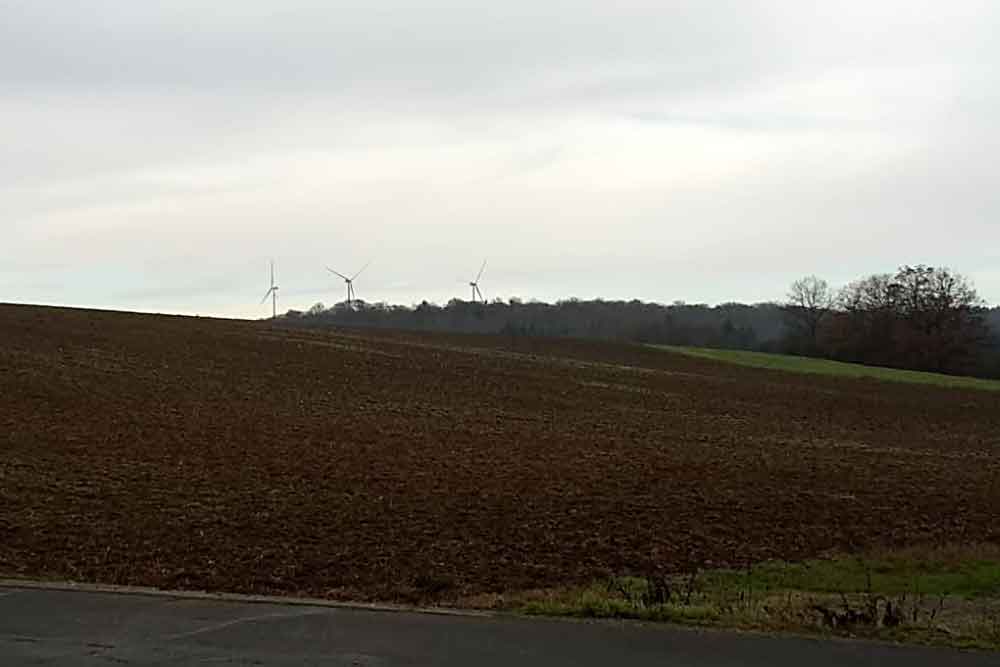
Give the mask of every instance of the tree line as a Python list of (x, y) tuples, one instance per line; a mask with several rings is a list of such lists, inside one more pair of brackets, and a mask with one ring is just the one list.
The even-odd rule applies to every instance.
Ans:
[(873, 365), (955, 374), (998, 375), (1000, 368), (997, 337), (1000, 326), (1000, 310), (988, 309), (968, 279), (947, 269), (920, 265), (902, 267), (894, 274), (875, 274), (853, 282), (836, 292), (822, 279), (812, 276), (796, 281), (792, 286), (785, 308), (790, 325), (785, 344), (789, 352)]
[(342, 326), (532, 336), (598, 338), (642, 343), (738, 349), (813, 356), (873, 365), (1000, 378), (1000, 308), (988, 309), (966, 278), (947, 269), (922, 266), (904, 266), (895, 273), (868, 276), (837, 290), (814, 275), (794, 282), (785, 301), (750, 304), (727, 303), (714, 306), (677, 302), (667, 305), (646, 302), (566, 299), (553, 304), (516, 299), (479, 303), (455, 299), (443, 305), (425, 302), (412, 306), (357, 301), (328, 308), (318, 303), (307, 311), (289, 311), (281, 320), (288, 325), (311, 327)]

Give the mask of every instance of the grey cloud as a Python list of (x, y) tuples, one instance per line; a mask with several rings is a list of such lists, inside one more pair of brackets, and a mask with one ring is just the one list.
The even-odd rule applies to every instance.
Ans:
[[(252, 314), (263, 261), (277, 255), (288, 307), (339, 299), (339, 286), (323, 287), (322, 264), (377, 256), (363, 297), (408, 302), (462, 295), (465, 266), (490, 255), (489, 292), (554, 299), (568, 295), (700, 300), (779, 298), (797, 273), (822, 273), (837, 282), (909, 261), (943, 262), (972, 274), (987, 298), (1000, 302), (1000, 284), (989, 249), (1000, 245), (994, 222), (1000, 210), (993, 179), (1000, 95), (992, 71), (999, 12), (993, 2), (661, 2), (322, 2), (318, 0), (193, 2), (0, 0), (0, 194), (5, 204), (1, 261), (41, 256), (89, 280), (50, 290), (49, 269), (26, 266), (15, 271), (22, 299), (93, 303), (96, 287), (104, 304)], [(178, 265), (213, 292), (189, 290)], [(611, 280), (592, 271), (597, 264), (613, 272)]]
[[(328, 93), (375, 88), (393, 98), (448, 94), (457, 96), (510, 83), (519, 86), (539, 75), (562, 75), (631, 66), (656, 70), (656, 86), (698, 87), (737, 82), (774, 71), (805, 72), (820, 67), (885, 63), (919, 65), (936, 63), (943, 48), (965, 62), (979, 59), (992, 33), (988, 3), (967, 3), (944, 13), (932, 2), (838, 3), (839, 9), (788, 2), (582, 2), (538, 1), (423, 3), (398, 1), (373, 3), (288, 1), (192, 2), (135, 3), (128, 0), (104, 0), (70, 4), (48, 0), (7, 0), (0, 35), (4, 57), (0, 62), (0, 80), (28, 87), (45, 86), (231, 89), (248, 86), (271, 89), (319, 89)], [(591, 84), (593, 95), (616, 93), (613, 75), (608, 82)]]

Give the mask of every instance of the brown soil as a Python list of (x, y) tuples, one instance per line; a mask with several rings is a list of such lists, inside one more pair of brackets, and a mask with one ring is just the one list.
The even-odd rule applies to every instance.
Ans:
[(589, 342), (443, 335), (285, 330), (268, 324), (0, 305), (0, 575), (52, 577), (108, 583), (370, 599), (442, 599), (500, 591), (577, 584), (611, 574), (651, 574), (777, 558), (794, 559), (840, 550), (924, 543), (1000, 543), (1000, 393), (794, 375), (736, 367), (635, 346)]

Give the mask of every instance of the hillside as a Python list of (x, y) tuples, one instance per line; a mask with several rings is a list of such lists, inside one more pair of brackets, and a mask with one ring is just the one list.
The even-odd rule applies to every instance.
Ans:
[(0, 575), (249, 592), (301, 593), (338, 598), (421, 599), (585, 582), (611, 574), (648, 574), (777, 558), (795, 559), (882, 544), (1000, 542), (1000, 393), (794, 374), (731, 365), (644, 347), (585, 341), (435, 334), (280, 329), (270, 324), (0, 305), (0, 428)]

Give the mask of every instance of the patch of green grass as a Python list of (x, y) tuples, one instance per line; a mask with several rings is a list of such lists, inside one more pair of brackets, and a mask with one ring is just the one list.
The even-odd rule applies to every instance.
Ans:
[(764, 592), (792, 590), (809, 593), (858, 593), (869, 591), (884, 595), (897, 595), (908, 594), (938, 596), (945, 595), (971, 599), (1000, 595), (1000, 554), (990, 558), (985, 556), (956, 562), (938, 557), (903, 554), (888, 554), (868, 558), (848, 557), (826, 560), (815, 560), (798, 563), (768, 562), (759, 564), (744, 571), (720, 570), (706, 572), (703, 576), (707, 588), (725, 588), (745, 587)]
[(503, 595), (486, 604), (473, 604), (533, 615), (633, 619), (691, 625), (781, 631), (829, 633), (968, 648), (1000, 649), (1000, 545), (977, 545), (954, 547), (926, 547), (813, 560), (799, 563), (765, 562), (741, 570), (721, 569), (657, 578), (619, 576), (584, 587), (530, 591)]
[(672, 346), (655, 346), (687, 355), (746, 366), (790, 372), (853, 378), (868, 378), (887, 381), (934, 385), (944, 387), (1000, 391), (1000, 381), (977, 378), (868, 366), (821, 359), (739, 350), (728, 350)]
[(605, 586), (595, 586), (562, 596), (530, 600), (518, 606), (517, 611), (529, 615), (554, 616), (589, 618), (615, 618), (697, 625), (712, 624), (720, 619), (720, 610), (711, 605), (703, 604), (692, 605), (672, 604), (642, 605), (632, 600), (609, 594)]

